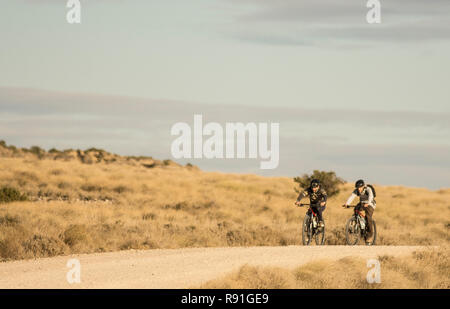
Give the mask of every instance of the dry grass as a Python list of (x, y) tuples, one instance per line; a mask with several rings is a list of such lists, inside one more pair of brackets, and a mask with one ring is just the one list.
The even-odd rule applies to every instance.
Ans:
[(365, 259), (350, 257), (335, 261), (323, 260), (306, 264), (293, 270), (269, 267), (243, 266), (236, 272), (221, 278), (206, 283), (200, 288), (219, 289), (276, 289), (280, 288), (289, 289), (294, 288), (299, 289), (327, 289), (331, 288), (340, 289), (359, 289), (382, 288), (388, 289), (419, 288), (423, 289), (434, 288), (450, 289), (450, 274), (449, 247), (447, 246), (436, 250), (415, 252), (411, 255), (402, 257), (379, 256), (380, 265), (381, 283), (368, 283), (366, 277), (368, 270)]
[[(293, 180), (289, 178), (273, 178), (251, 175), (209, 173), (170, 164), (147, 168), (141, 164), (109, 163), (84, 164), (78, 160), (71, 161), (44, 159), (0, 157), (0, 187), (7, 186), (15, 188), (29, 197), (29, 201), (0, 204), (0, 259), (20, 259), (77, 253), (99, 252), (132, 249), (168, 248), (218, 246), (285, 245), (300, 244), (300, 226), (306, 210), (294, 207), (293, 202), (296, 197)], [(379, 236), (377, 243), (381, 245), (448, 245), (450, 223), (449, 212), (450, 188), (437, 191), (399, 187), (387, 187), (376, 185), (378, 206), (373, 217), (377, 220)], [(344, 185), (341, 195), (331, 198), (324, 214), (327, 227), (326, 245), (344, 244), (344, 226), (352, 211), (339, 207), (351, 192), (351, 185)]]

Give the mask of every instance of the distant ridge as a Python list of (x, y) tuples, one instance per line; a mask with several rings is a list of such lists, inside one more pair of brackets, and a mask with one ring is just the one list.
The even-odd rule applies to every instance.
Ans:
[[(102, 149), (90, 148), (85, 150), (75, 149), (58, 150), (54, 148), (47, 151), (37, 146), (33, 146), (29, 148), (21, 148), (11, 145), (7, 145), (4, 140), (0, 140), (0, 157), (20, 157), (34, 159), (40, 159), (68, 161), (76, 160), (84, 164), (97, 164), (101, 163), (112, 164), (114, 163), (121, 164), (140, 165), (147, 168), (162, 167), (183, 167), (183, 166), (171, 160), (159, 160), (155, 159), (150, 156), (123, 156), (111, 153)], [(188, 163), (185, 167), (194, 168), (194, 166)]]

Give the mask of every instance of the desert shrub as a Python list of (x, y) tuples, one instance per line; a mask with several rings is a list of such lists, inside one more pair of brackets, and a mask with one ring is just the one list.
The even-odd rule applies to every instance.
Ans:
[[(331, 171), (328, 172), (324, 171), (314, 170), (312, 174), (308, 175), (307, 173), (302, 176), (296, 177), (295, 176), (294, 181), (299, 184), (300, 189), (305, 189), (309, 187), (310, 183), (313, 179), (317, 179), (321, 181), (321, 186), (327, 193), (328, 197), (336, 195), (340, 192), (339, 186), (345, 183), (343, 179), (336, 176), (335, 172)], [(300, 191), (296, 189), (297, 192)]]
[(7, 203), (17, 201), (24, 201), (28, 199), (26, 195), (21, 193), (17, 189), (5, 186), (5, 187), (0, 188), (0, 203)]
[(11, 238), (7, 238), (3, 240), (0, 240), (0, 257), (4, 260), (16, 260), (22, 258), (23, 258), (23, 248), (20, 242), (16, 239)]
[(84, 225), (75, 224), (68, 227), (64, 232), (63, 237), (64, 243), (65, 243), (71, 247), (84, 241), (87, 239), (87, 235), (88, 231)]
[(100, 152), (98, 153), (106, 152), (105, 150), (96, 148), (95, 147), (91, 147), (93, 148), (90, 148), (84, 151), (87, 153), (90, 152)]
[(126, 240), (119, 246), (120, 250), (140, 249), (140, 244), (138, 240)]
[(20, 151), (17, 149), (18, 148), (12, 145), (6, 147), (10, 150), (15, 154), (16, 154)]
[(157, 216), (153, 213), (145, 213), (144, 215), (143, 213), (142, 219), (145, 220), (154, 220), (156, 217)]
[(188, 163), (185, 165), (188, 169), (197, 170), (199, 169), (197, 166), (190, 163)]
[(40, 235), (34, 235), (33, 237), (24, 242), (23, 246), (26, 252), (31, 253), (35, 258), (40, 257), (56, 256), (57, 255), (64, 254), (65, 250), (65, 245), (61, 240), (51, 237)]
[(163, 164), (166, 166), (170, 165), (172, 161), (168, 159), (164, 160), (163, 159)]
[(189, 206), (188, 202), (184, 201), (183, 202), (179, 202), (174, 204), (166, 204), (164, 207), (164, 209), (184, 210), (185, 210), (189, 208)]
[(67, 189), (71, 187), (71, 184), (67, 182), (63, 181), (61, 182), (59, 182), (57, 186), (58, 188), (64, 190), (62, 189)]
[(64, 172), (63, 170), (59, 169), (54, 169), (52, 170), (51, 170), (50, 174), (53, 175), (57, 176), (63, 174)]
[(39, 181), (39, 177), (33, 172), (27, 171), (16, 171), (15, 173), (15, 177), (20, 180), (30, 181), (34, 182), (38, 182)]
[(3, 216), (0, 216), (0, 226), (14, 226), (18, 224), (20, 224), (21, 221), (19, 217), (18, 216), (14, 216), (7, 214)]
[(7, 146), (5, 141), (4, 140), (0, 140), (0, 146), (6, 148)]
[(40, 159), (44, 157), (45, 152), (46, 151), (37, 146), (32, 146), (29, 151), (30, 152), (35, 155)]
[(131, 191), (132, 190), (127, 187), (123, 185), (119, 185), (113, 188), (114, 193), (115, 192), (119, 194), (120, 194)]
[(154, 163), (150, 163), (152, 164), (143, 164), (141, 165), (147, 168), (153, 168), (157, 165)]
[(85, 184), (81, 186), (81, 189), (84, 191), (89, 192), (93, 192), (98, 191), (98, 192), (102, 191), (102, 187), (100, 186), (95, 185), (91, 184)]
[(49, 150), (49, 153), (53, 154), (57, 154), (61, 152), (60, 151), (54, 148), (53, 148)]

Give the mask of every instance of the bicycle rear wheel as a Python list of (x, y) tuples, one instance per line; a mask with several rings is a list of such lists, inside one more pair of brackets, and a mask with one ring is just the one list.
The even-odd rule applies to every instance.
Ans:
[(359, 241), (361, 236), (361, 232), (360, 227), (357, 221), (356, 217), (352, 216), (347, 222), (345, 231), (346, 241), (348, 245), (356, 245)]
[(302, 226), (302, 239), (303, 245), (309, 245), (311, 241), (312, 236), (311, 221), (311, 217), (308, 215), (306, 215)]

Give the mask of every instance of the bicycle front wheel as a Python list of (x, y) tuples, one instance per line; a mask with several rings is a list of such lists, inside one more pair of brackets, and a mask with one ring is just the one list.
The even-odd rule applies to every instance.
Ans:
[(360, 227), (357, 221), (356, 217), (352, 216), (347, 222), (345, 231), (346, 241), (348, 245), (356, 245), (359, 241), (361, 236), (361, 232)]
[(302, 241), (305, 246), (310, 244), (312, 236), (311, 219), (312, 218), (308, 215), (306, 215), (302, 226)]
[(325, 221), (323, 221), (324, 223), (324, 227), (320, 228), (319, 226), (316, 230), (315, 237), (315, 241), (316, 245), (324, 245), (325, 239)]

